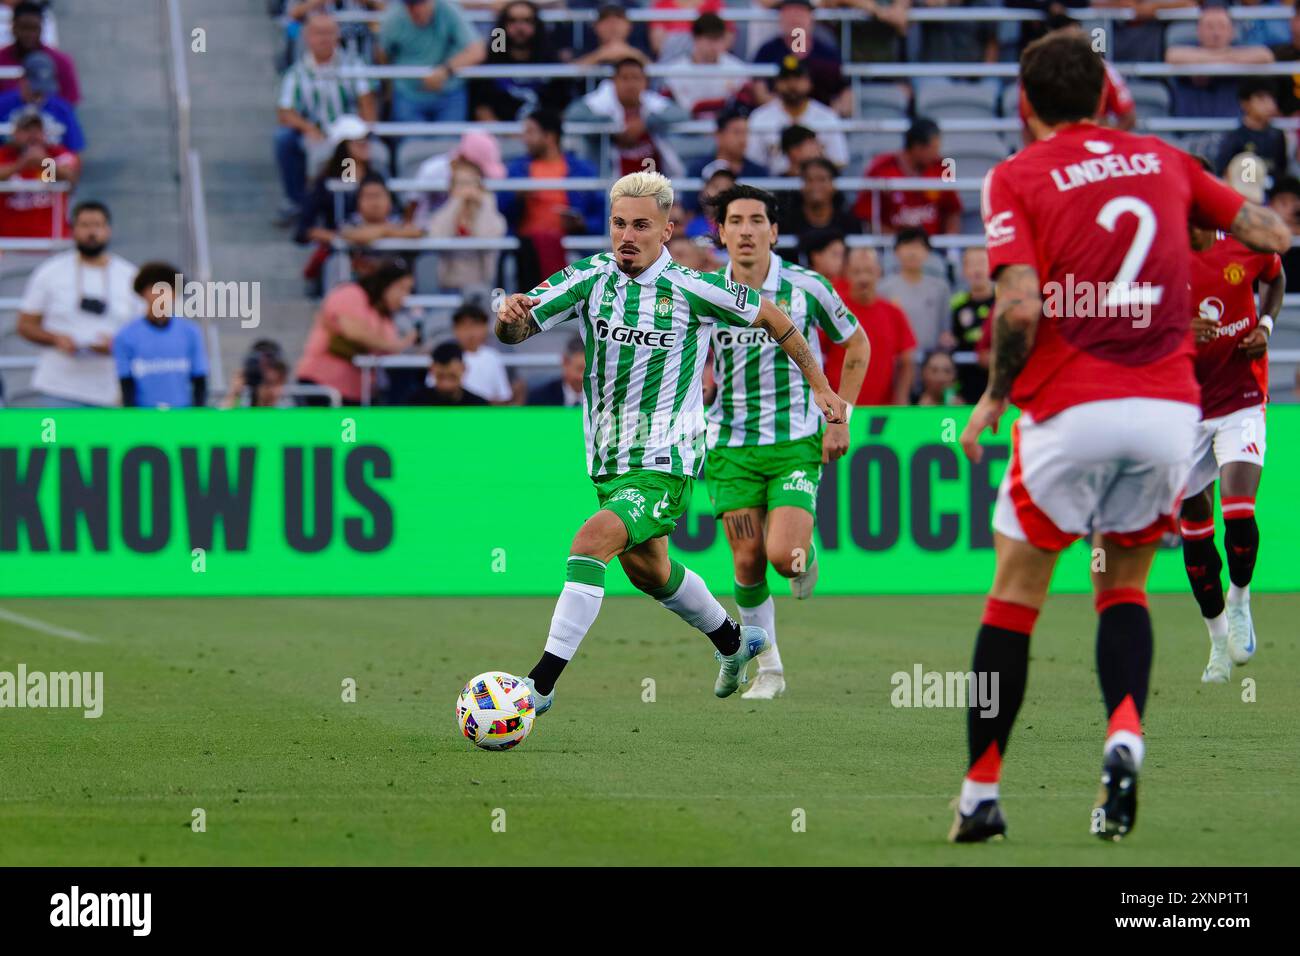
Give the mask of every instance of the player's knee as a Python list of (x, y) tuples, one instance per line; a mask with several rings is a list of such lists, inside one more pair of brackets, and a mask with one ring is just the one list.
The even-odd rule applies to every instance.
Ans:
[(794, 577), (806, 569), (807, 549), (803, 548), (781, 546), (777, 545), (769, 548), (766, 558), (773, 568), (780, 576), (788, 578)]

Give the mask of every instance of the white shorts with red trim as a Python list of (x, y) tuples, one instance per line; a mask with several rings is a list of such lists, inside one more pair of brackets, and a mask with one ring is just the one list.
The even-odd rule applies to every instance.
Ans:
[(1186, 490), (1188, 496), (1199, 494), (1217, 479), (1222, 466), (1231, 462), (1245, 462), (1263, 467), (1266, 447), (1265, 406), (1261, 404), (1240, 409), (1227, 415), (1204, 420), (1200, 423)]
[(1100, 531), (1127, 547), (1151, 543), (1177, 528), (1176, 518), (1189, 468), (1199, 417), (1196, 405), (1151, 398), (1128, 398), (1091, 402), (1073, 406), (1040, 423), (1023, 413), (1013, 428), (1012, 459), (1000, 485), (993, 523), (996, 532), (1047, 550), (1060, 551), (1078, 539)]

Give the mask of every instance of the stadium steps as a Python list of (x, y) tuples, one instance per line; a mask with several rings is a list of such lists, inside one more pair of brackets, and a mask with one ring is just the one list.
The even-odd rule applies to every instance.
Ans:
[(288, 230), (275, 227), (271, 220), (282, 198), (272, 148), (278, 80), (274, 64), (280, 29), (269, 19), (265, 0), (182, 0), (182, 18), (186, 39), (195, 27), (206, 29), (207, 53), (190, 53), (188, 62), (193, 110), (194, 144), (201, 154), (207, 207), (213, 274), (216, 279), (260, 282), (261, 327), (244, 330), (237, 318), (219, 320), (226, 376), (239, 368), (241, 358), (253, 340), (266, 337), (279, 340), (292, 364), (300, 354), (316, 308), (305, 295), (301, 271), (310, 251), (293, 243)]

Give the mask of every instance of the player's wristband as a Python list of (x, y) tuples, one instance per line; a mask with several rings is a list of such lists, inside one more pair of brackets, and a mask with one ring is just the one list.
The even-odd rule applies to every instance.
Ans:
[(1258, 323), (1260, 327), (1264, 328), (1270, 339), (1274, 328), (1274, 318), (1268, 314), (1260, 317)]

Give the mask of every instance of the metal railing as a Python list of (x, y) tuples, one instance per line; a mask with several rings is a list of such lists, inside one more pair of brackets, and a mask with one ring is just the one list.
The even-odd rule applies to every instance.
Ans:
[[(176, 115), (176, 160), (181, 210), (185, 231), (187, 275), (205, 285), (212, 280), (212, 272), (205, 196), (203, 182), (201, 156), (193, 144), (192, 107), (182, 20), (179, 0), (160, 0), (167, 31), (172, 90)], [(225, 383), (219, 334), (216, 326), (205, 313), (199, 319), (208, 353), (209, 368), (214, 390), (221, 390)]]

